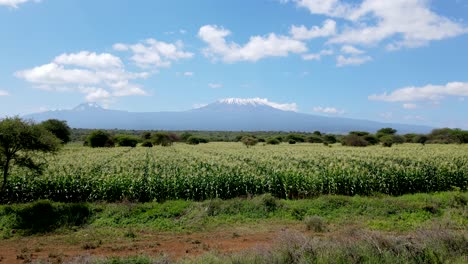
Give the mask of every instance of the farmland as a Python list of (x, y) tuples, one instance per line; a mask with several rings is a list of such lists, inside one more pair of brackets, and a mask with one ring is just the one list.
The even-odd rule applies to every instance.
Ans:
[(0, 210), (0, 259), (10, 263), (60, 263), (68, 261), (72, 263), (325, 263), (435, 263), (446, 262), (465, 263), (467, 258), (468, 145), (399, 144), (392, 147), (372, 146), (364, 148), (305, 143), (297, 144), (264, 145), (260, 144), (248, 148), (241, 143), (218, 142), (196, 145), (177, 143), (169, 147), (156, 146), (151, 148), (140, 147), (90, 148), (75, 143), (66, 145), (57, 154), (34, 157), (46, 160), (48, 165), (41, 176), (15, 166), (12, 170)]
[(464, 145), (435, 145), (405, 144), (387, 148), (376, 146), (364, 148), (344, 147), (338, 144), (328, 147), (321, 144), (300, 144), (294, 145), (282, 144), (278, 146), (262, 145), (247, 148), (240, 143), (211, 143), (197, 146), (176, 143), (173, 147), (134, 148), (88, 148), (75, 144), (68, 145), (57, 154), (46, 157), (49, 165), (42, 176), (36, 176), (32, 172), (16, 168), (12, 171), (5, 197), (7, 202), (28, 202), (40, 199), (48, 199), (61, 202), (122, 201), (147, 202), (179, 199), (200, 200), (216, 198), (224, 199), (269, 193), (278, 198), (303, 198), (314, 197), (322, 194), (363, 195), (383, 194), (394, 195), (422, 192), (446, 191), (456, 188), (466, 190), (468, 183), (468, 147)]

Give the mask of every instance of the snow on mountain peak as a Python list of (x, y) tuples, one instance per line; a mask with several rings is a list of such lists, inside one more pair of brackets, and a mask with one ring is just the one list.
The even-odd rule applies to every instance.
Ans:
[(104, 109), (101, 106), (94, 102), (90, 102), (86, 103), (83, 103), (74, 108), (73, 110), (78, 111), (82, 111), (94, 109)]
[(292, 111), (297, 112), (298, 108), (296, 103), (289, 103), (283, 104), (274, 102), (270, 102), (268, 99), (264, 98), (260, 98), (256, 97), (258, 98), (226, 98), (218, 100), (217, 103), (221, 104), (236, 105), (242, 105), (247, 106), (245, 105), (256, 106), (267, 106), (275, 108), (280, 110), (287, 111)]

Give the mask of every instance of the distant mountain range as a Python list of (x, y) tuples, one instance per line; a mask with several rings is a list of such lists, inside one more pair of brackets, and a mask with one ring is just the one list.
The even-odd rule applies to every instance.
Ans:
[(32, 114), (23, 117), (39, 122), (49, 119), (66, 120), (72, 128), (105, 129), (154, 130), (193, 130), (216, 131), (286, 131), (309, 132), (318, 130), (327, 133), (346, 133), (350, 131), (363, 131), (374, 132), (383, 127), (390, 127), (397, 129), (399, 133), (428, 133), (432, 128), (426, 126), (384, 123), (372, 121), (335, 117), (327, 117), (282, 110), (276, 108), (263, 99), (241, 99), (232, 98), (220, 100), (200, 108), (178, 112), (131, 112), (105, 109), (94, 103), (88, 103), (82, 104), (70, 110), (58, 110)]

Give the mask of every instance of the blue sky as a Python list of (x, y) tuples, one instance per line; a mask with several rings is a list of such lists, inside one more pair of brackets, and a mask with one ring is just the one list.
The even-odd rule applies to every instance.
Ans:
[(468, 128), (468, 0), (367, 0), (351, 1), (329, 0), (196, 0), (147, 1), (113, 0), (0, 0), (0, 116), (21, 114), (56, 109), (69, 109), (83, 102), (96, 102), (109, 108), (133, 111), (181, 111), (204, 105), (223, 98), (261, 98), (280, 108), (306, 113), (393, 122)]

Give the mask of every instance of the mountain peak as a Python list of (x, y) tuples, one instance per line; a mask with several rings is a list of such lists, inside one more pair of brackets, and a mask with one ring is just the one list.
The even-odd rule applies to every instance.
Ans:
[(227, 98), (221, 99), (216, 102), (216, 104), (227, 105), (245, 106), (258, 107), (269, 107), (285, 111), (292, 111), (296, 112), (297, 110), (297, 105), (294, 103), (290, 103), (283, 104), (272, 102), (265, 98), (261, 98), (255, 97), (257, 98)]
[(98, 104), (94, 102), (90, 102), (86, 103), (83, 103), (79, 105), (72, 109), (75, 111), (79, 111), (94, 110), (102, 110), (103, 108)]

